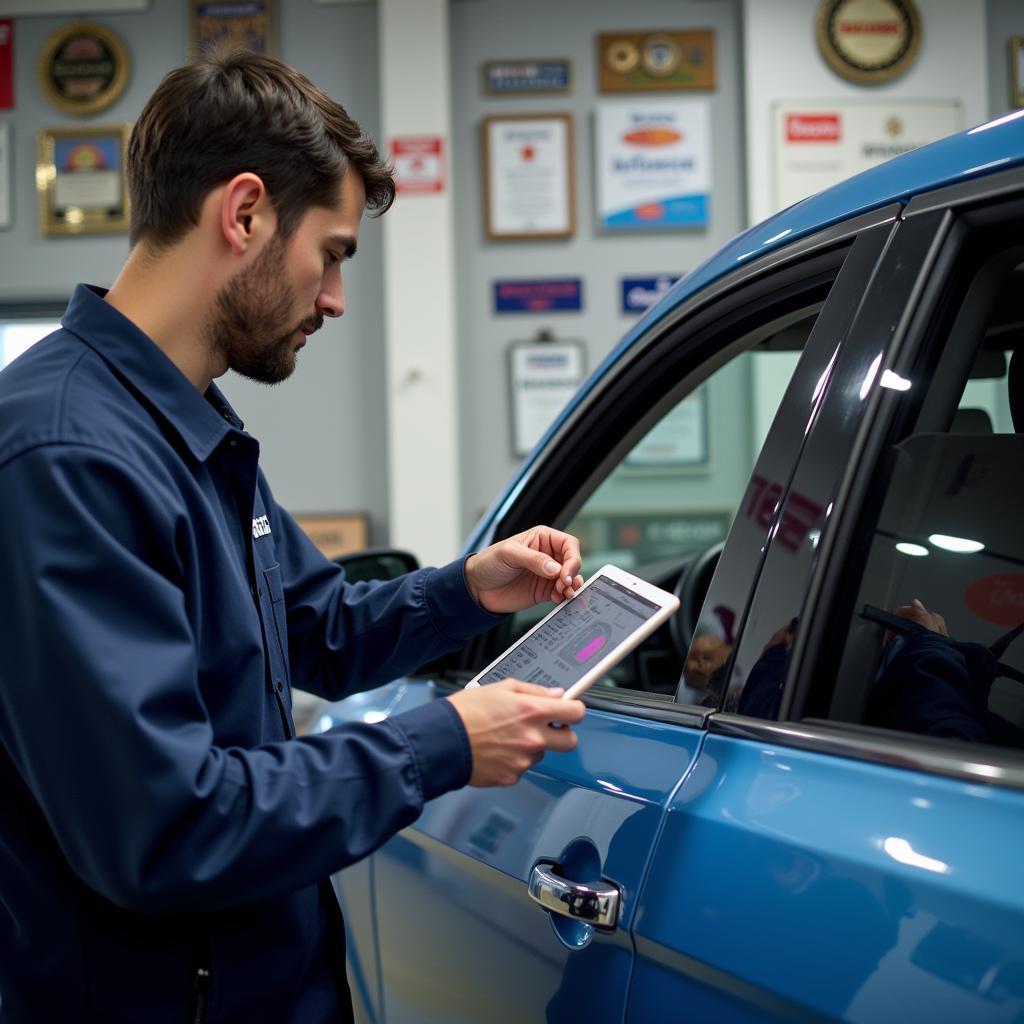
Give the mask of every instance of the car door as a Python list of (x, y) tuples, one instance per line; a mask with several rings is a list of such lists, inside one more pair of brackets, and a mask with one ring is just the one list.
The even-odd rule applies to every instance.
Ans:
[[(855, 318), (794, 473), (767, 497), (765, 481), (752, 480), (745, 509), (766, 528), (761, 545), (727, 546), (721, 561), (763, 560), (697, 761), (672, 797), (635, 912), (637, 961), (627, 1016), (629, 1021), (1020, 1021), (1024, 1012), (1024, 897), (1018, 855), (1024, 833), (1024, 652), (1013, 633), (1024, 619), (1024, 531), (1020, 528), (1024, 431), (1024, 301), (1024, 176), (1014, 170), (910, 201)], [(707, 594), (702, 618), (734, 593), (717, 574)], [(906, 627), (914, 598), (945, 622)]]
[[(548, 756), (511, 789), (464, 789), (431, 802), (417, 822), (383, 847), (368, 864), (340, 874), (339, 887), (350, 916), (350, 961), (363, 1016), (395, 1022), (623, 1019), (634, 968), (638, 898), (670, 801), (697, 761), (711, 704), (682, 705), (674, 699), (693, 624), (685, 617), (652, 638), (586, 697), (589, 708), (574, 753)], [(787, 481), (813, 423), (818, 385), (831, 374), (836, 350), (892, 229), (896, 210), (890, 208), (815, 236), (735, 272), (638, 332), (637, 340), (598, 371), (584, 395), (473, 539), (474, 548), (542, 520), (580, 532), (586, 565), (612, 559), (670, 587), (678, 585), (697, 601), (693, 569), (728, 531), (745, 528), (738, 513), (760, 438), (737, 428), (738, 410), (755, 389), (753, 361), (783, 354), (783, 368), (768, 373), (786, 412), (775, 419), (757, 469)], [(444, 696), (495, 657), (532, 619), (526, 614), (512, 617), (445, 668), (388, 689), (387, 714)], [(707, 462), (652, 466), (683, 406), (703, 393)], [(753, 562), (729, 571), (737, 592), (748, 594), (761, 566)], [(610, 912), (602, 923), (587, 918), (594, 909)]]

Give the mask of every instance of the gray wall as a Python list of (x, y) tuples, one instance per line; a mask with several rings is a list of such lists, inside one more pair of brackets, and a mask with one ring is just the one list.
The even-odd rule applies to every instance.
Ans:
[(1014, 36), (1024, 36), (1024, 2), (1020, 0), (987, 0), (989, 72), (988, 77), (990, 114), (996, 116), (1010, 110), (1011, 79), (1009, 57), (1009, 40)]
[[(387, 538), (384, 388), (380, 230), (376, 220), (366, 219), (361, 231), (359, 257), (345, 268), (348, 310), (342, 321), (328, 321), (300, 356), (299, 368), (291, 380), (271, 390), (230, 375), (219, 381), (252, 433), (261, 440), (264, 464), (280, 501), (296, 512), (369, 511), (374, 542)], [(93, 20), (112, 29), (125, 41), (132, 58), (131, 80), (117, 104), (90, 118), (73, 118), (50, 104), (36, 85), (36, 58), (50, 32), (74, 19), (67, 17), (25, 17), (16, 19), (16, 108), (0, 114), (12, 126), (14, 161), (13, 227), (0, 233), (0, 303), (35, 298), (65, 301), (78, 280), (109, 286), (127, 253), (126, 235), (43, 239), (39, 233), (34, 183), (35, 139), (39, 127), (132, 122), (164, 74), (186, 58), (188, 28), (186, 0), (152, 0), (147, 12), (96, 16)], [(321, 6), (309, 0), (284, 0), (280, 4), (279, 53), (339, 101), (375, 136), (378, 127), (377, 14), (375, 5)]]
[[(456, 232), (462, 445), (461, 452), (464, 523), (467, 527), (505, 484), (519, 461), (512, 453), (506, 353), (509, 342), (534, 338), (539, 328), (550, 328), (557, 337), (583, 339), (588, 352), (588, 369), (593, 369), (628, 329), (634, 318), (619, 313), (619, 278), (690, 270), (743, 227), (741, 76), (737, 3), (732, 0), (633, 0), (627, 5), (618, 0), (516, 0), (457, 0), (452, 5), (453, 189), (458, 198)], [(596, 230), (593, 191), (593, 114), (599, 101), (628, 102), (629, 95), (597, 92), (596, 35), (598, 31), (706, 27), (716, 30), (716, 90), (685, 95), (708, 98), (711, 104), (713, 201), (708, 230), (607, 236)], [(480, 164), (482, 119), (493, 113), (569, 112), (573, 115), (577, 230), (573, 239), (552, 241), (489, 241), (485, 238)], [(568, 57), (573, 61), (574, 87), (570, 93), (548, 96), (484, 97), (480, 82), (481, 61), (530, 57)], [(493, 315), (491, 308), (492, 281), (503, 278), (575, 276), (583, 279), (583, 313)], [(646, 98), (684, 95), (679, 93), (649, 93)]]

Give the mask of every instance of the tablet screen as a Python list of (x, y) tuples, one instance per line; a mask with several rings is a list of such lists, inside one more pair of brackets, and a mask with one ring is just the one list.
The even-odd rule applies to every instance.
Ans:
[(629, 637), (645, 622), (660, 611), (659, 605), (606, 577), (600, 577), (563, 606), (534, 632), (528, 635), (479, 680), (482, 685), (511, 677), (535, 684), (568, 688), (585, 674), (591, 666), (618, 644)]

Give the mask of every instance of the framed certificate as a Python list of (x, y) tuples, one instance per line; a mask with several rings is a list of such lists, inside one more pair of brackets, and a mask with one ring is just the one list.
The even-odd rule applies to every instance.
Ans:
[(275, 0), (191, 0), (190, 37), (190, 56), (195, 57), (211, 50), (240, 47), (271, 56), (276, 56)]
[(569, 114), (491, 116), (483, 120), (483, 152), (486, 237), (493, 240), (571, 237), (575, 230), (573, 170), (572, 120)]
[(99, 234), (127, 231), (129, 226), (128, 198), (125, 177), (125, 159), (131, 126), (123, 124), (115, 126), (93, 126), (64, 129), (40, 129), (37, 140), (37, 169), (36, 178), (39, 201), (41, 233), (45, 235)]

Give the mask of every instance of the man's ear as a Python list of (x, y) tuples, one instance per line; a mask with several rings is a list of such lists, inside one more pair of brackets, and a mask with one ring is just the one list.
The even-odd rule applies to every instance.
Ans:
[(250, 172), (244, 172), (235, 176), (223, 186), (220, 203), (220, 225), (224, 238), (234, 255), (244, 255), (252, 243), (273, 234), (276, 228), (276, 217), (265, 185), (259, 176)]

